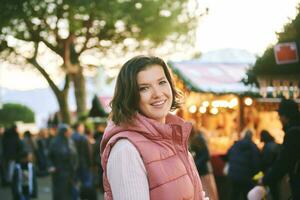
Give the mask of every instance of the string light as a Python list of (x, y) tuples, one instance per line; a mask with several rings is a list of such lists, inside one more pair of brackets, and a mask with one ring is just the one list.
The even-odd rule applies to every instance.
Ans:
[(250, 97), (246, 97), (244, 100), (244, 104), (247, 106), (251, 106), (253, 102), (253, 101)]

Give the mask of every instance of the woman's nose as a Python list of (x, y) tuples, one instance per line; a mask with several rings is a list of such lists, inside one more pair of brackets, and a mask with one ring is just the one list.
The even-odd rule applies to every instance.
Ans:
[(162, 95), (162, 89), (159, 87), (153, 87), (152, 94), (153, 97), (158, 97)]

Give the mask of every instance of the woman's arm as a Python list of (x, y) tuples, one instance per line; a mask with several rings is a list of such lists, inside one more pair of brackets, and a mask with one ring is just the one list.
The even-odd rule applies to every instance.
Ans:
[(107, 168), (107, 172), (108, 180), (110, 184), (114, 200), (150, 200), (149, 190), (149, 186), (147, 177), (147, 173), (143, 162), (138, 151), (132, 143), (125, 139), (121, 139), (114, 145), (111, 151), (108, 159)]

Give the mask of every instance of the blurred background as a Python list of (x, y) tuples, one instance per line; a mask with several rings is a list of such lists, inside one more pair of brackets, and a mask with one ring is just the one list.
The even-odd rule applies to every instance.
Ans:
[[(51, 172), (49, 163), (53, 163), (50, 141), (60, 133), (65, 135), (68, 129), (72, 134), (68, 137), (76, 142), (76, 134), (80, 135), (80, 140), (86, 141), (85, 150), (76, 156), (89, 158), (82, 165), (88, 165), (86, 173), (90, 174), (92, 186), (87, 187), (78, 179), (75, 185), (80, 199), (102, 199), (100, 155), (99, 146), (110, 110), (109, 103), (113, 94), (115, 79), (120, 68), (125, 61), (136, 55), (142, 54), (159, 56), (167, 61), (176, 81), (176, 86), (185, 93), (184, 106), (173, 113), (197, 124), (196, 128), (204, 134), (210, 154), (220, 199), (226, 199), (226, 177), (222, 170), (225, 164), (222, 158), (235, 141), (241, 138), (246, 130), (251, 129), (254, 134), (253, 140), (260, 149), (264, 146), (259, 137), (262, 130), (268, 130), (278, 144), (282, 143), (283, 137), (282, 125), (276, 111), (281, 97), (292, 98), (299, 104), (299, 84), (300, 72), (298, 54), (300, 28), (299, 1), (295, 0), (225, 0), (142, 0), (138, 1), (124, 0), (42, 0), (1, 0), (0, 10), (0, 147), (1, 181), (0, 196), (11, 200), (16, 191), (12, 190), (15, 164), (21, 162), (21, 154), (27, 153), (27, 162), (33, 163), (36, 169), (37, 192), (35, 199), (51, 199), (53, 195), (51, 181)], [(284, 182), (282, 188), (283, 193), (288, 193), (288, 187)], [(64, 130), (58, 125), (62, 123), (70, 126)]]

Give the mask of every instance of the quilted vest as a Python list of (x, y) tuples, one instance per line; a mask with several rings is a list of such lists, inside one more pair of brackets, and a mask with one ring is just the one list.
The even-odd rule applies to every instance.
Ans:
[(120, 139), (127, 139), (134, 145), (140, 154), (146, 169), (150, 192), (150, 200), (202, 200), (202, 187), (200, 179), (191, 154), (187, 151), (188, 139), (192, 124), (185, 122), (179, 117), (169, 114), (166, 119), (166, 124), (163, 124), (139, 114), (137, 114), (134, 119), (134, 125), (128, 126), (116, 126), (111, 121), (105, 131), (101, 145), (101, 163), (104, 170), (103, 174), (104, 188), (104, 200), (112, 200), (113, 196), (111, 190), (107, 177), (107, 172), (106, 168), (110, 151), (115, 143)]

